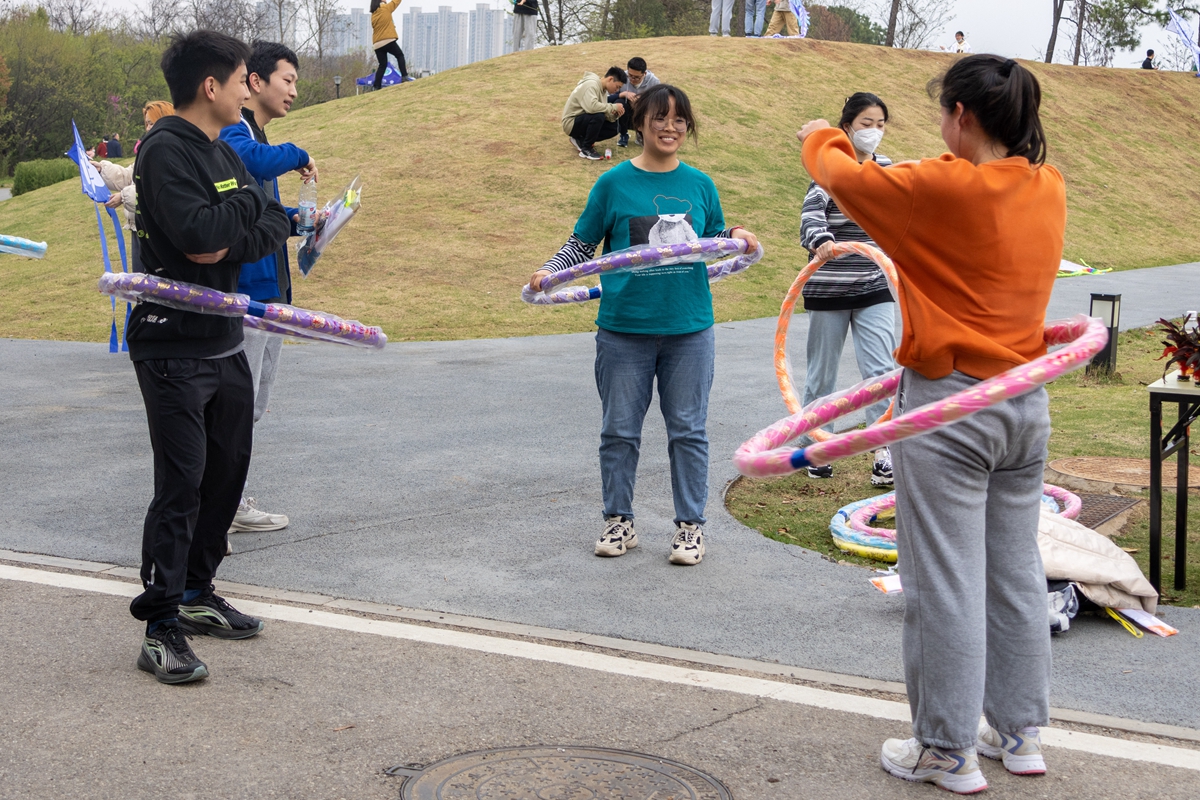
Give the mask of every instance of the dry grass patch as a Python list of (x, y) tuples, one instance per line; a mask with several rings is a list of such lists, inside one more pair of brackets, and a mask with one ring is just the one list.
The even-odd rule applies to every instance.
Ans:
[[(942, 153), (935, 104), (925, 95), (924, 84), (953, 60), (949, 55), (828, 42), (690, 37), (596, 43), (541, 49), (482, 62), (399, 87), (307, 108), (267, 127), (273, 141), (295, 140), (311, 152), (321, 166), (323, 198), (361, 172), (367, 197), (359, 216), (307, 281), (297, 278), (296, 303), (382, 325), (393, 341), (512, 336), (589, 330), (596, 307), (530, 308), (518, 301), (519, 285), (567, 238), (597, 174), (612, 165), (577, 159), (558, 125), (562, 104), (583, 70), (600, 71), (640, 53), (659, 77), (686, 88), (700, 116), (700, 146), (687, 145), (683, 158), (715, 178), (728, 220), (758, 232), (769, 254), (763, 264), (714, 288), (717, 318), (727, 320), (772, 316), (804, 256), (797, 240), (799, 211), (807, 182), (794, 133), (807, 118), (835, 116), (852, 90), (871, 90), (886, 98), (893, 117), (882, 151), (899, 160)], [(1200, 163), (1186, 158), (1187, 132), (1200, 122), (1193, 77), (1186, 75), (1029, 64), (1043, 81), (1051, 159), (1068, 177), (1067, 258), (1120, 269), (1189, 261), (1200, 257), (1194, 233), (1200, 225)], [(0, 260), (0, 336), (100, 340), (107, 338), (108, 307), (93, 291), (100, 264), (92, 209), (70, 182), (0, 203), (0, 232), (49, 241), (51, 254), (40, 265)], [(284, 199), (294, 203), (296, 181), (282, 180)], [(1130, 120), (1172, 120), (1170, 125), (1130, 124)], [(616, 161), (638, 152), (614, 148)]]

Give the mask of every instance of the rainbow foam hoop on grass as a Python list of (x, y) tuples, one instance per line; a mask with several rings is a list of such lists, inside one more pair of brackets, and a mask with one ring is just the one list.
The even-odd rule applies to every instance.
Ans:
[(382, 349), (388, 339), (381, 329), (321, 312), (310, 311), (282, 304), (255, 302), (245, 294), (225, 293), (203, 286), (156, 277), (145, 273), (105, 273), (100, 279), (98, 288), (103, 293), (134, 302), (146, 301), (191, 312), (243, 318), (243, 326), (277, 334), (353, 346)]
[[(752, 253), (746, 253), (746, 242), (740, 239), (708, 238), (684, 243), (626, 248), (550, 274), (543, 278), (540, 291), (534, 291), (528, 283), (522, 288), (521, 297), (524, 302), (536, 305), (556, 305), (588, 301), (602, 297), (601, 287), (571, 287), (566, 285), (594, 275), (615, 274), (680, 263), (710, 262), (707, 271), (710, 284), (743, 271), (760, 260), (764, 254), (761, 245)], [(554, 292), (555, 287), (566, 287)]]
[[(895, 394), (902, 372), (901, 368), (816, 401), (758, 433), (739, 448), (733, 459), (738, 472), (749, 477), (780, 476), (878, 449), (952, 423), (988, 407), (1029, 392), (1069, 372), (1085, 366), (1107, 343), (1108, 333), (1102, 321), (1079, 314), (1071, 319), (1052, 322), (1045, 327), (1045, 344), (1066, 346), (948, 397), (861, 430), (823, 436), (824, 440), (804, 448), (788, 447), (787, 443), (843, 416)], [(797, 403), (786, 353), (786, 325), (781, 336), (777, 328), (776, 347), (777, 377), (790, 410)], [(894, 294), (899, 292), (894, 266), (885, 254), (870, 246), (859, 244), (835, 244), (834, 257), (852, 252), (867, 256), (880, 265), (889, 278)], [(788, 318), (805, 281), (825, 262), (816, 259), (801, 271), (783, 303)]]
[[(861, 500), (843, 507), (831, 518), (830, 529), (835, 544), (840, 550), (864, 557), (891, 563), (897, 562), (896, 530), (872, 525), (882, 515), (896, 506), (896, 492), (890, 492), (886, 494)], [(1054, 513), (1068, 519), (1076, 519), (1081, 509), (1081, 499), (1076, 495), (1060, 487), (1044, 483), (1042, 503)]]

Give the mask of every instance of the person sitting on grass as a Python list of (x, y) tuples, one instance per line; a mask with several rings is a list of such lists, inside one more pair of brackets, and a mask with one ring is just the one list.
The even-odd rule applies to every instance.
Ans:
[(569, 97), (563, 109), (561, 122), (564, 132), (578, 151), (581, 158), (600, 161), (603, 157), (595, 151), (596, 142), (612, 138), (620, 133), (617, 120), (627, 111), (624, 102), (611, 102), (608, 97), (617, 95), (628, 79), (625, 71), (613, 65), (606, 73), (604, 79), (591, 72), (585, 73)]
[(632, 114), (628, 112), (639, 96), (654, 86), (659, 85), (660, 81), (654, 74), (648, 70), (646, 60), (640, 57), (632, 57), (627, 64), (627, 80), (616, 97), (609, 97), (610, 102), (624, 101), (626, 105), (626, 111), (618, 120), (620, 135), (618, 142), (618, 147), (627, 147), (629, 142), (629, 133)]
[[(667, 430), (676, 526), (668, 555), (671, 564), (698, 565), (705, 554), (703, 528), (708, 491), (709, 454), (706, 427), (708, 400), (714, 373), (714, 315), (706, 264), (697, 262), (645, 268), (637, 272), (602, 275), (603, 290), (597, 321), (595, 373), (602, 406), (599, 458), (602, 484), (604, 527), (594, 549), (596, 556), (619, 557), (637, 545), (633, 509), (634, 489), (644, 420), (656, 387)], [(643, 135), (644, 152), (604, 173), (597, 180), (571, 236), (557, 254), (530, 278), (530, 288), (539, 292), (545, 275), (589, 261), (602, 242), (606, 253), (631, 247), (660, 244), (674, 236), (745, 239), (748, 253), (758, 248), (757, 237), (739, 226), (727, 229), (716, 186), (708, 175), (680, 161), (677, 154), (687, 135), (696, 138), (696, 122), (686, 93), (672, 85), (660, 84), (645, 93), (635, 105), (633, 127)]]

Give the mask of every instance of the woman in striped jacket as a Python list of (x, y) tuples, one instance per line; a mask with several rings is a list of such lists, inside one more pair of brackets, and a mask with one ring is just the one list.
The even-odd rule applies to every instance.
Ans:
[[(803, 289), (804, 308), (808, 311), (807, 368), (803, 401), (805, 405), (831, 393), (836, 387), (839, 366), (848, 330), (852, 333), (861, 378), (876, 377), (895, 368), (892, 354), (896, 346), (894, 301), (882, 270), (869, 259), (852, 254), (829, 261), (814, 274)], [(813, 181), (806, 194), (801, 217), (801, 244), (814, 255), (828, 258), (835, 243), (857, 242), (875, 245), (869, 236), (840, 210), (830, 195)], [(852, 141), (859, 163), (872, 160), (885, 167), (892, 163), (887, 157), (874, 153), (883, 136), (889, 114), (885, 103), (874, 94), (858, 92), (847, 99), (838, 125)], [(891, 458), (887, 447), (876, 452), (871, 481), (876, 485), (893, 484)], [(887, 407), (886, 399), (865, 409), (868, 425), (884, 413)], [(832, 478), (832, 466), (808, 467), (810, 478)]]

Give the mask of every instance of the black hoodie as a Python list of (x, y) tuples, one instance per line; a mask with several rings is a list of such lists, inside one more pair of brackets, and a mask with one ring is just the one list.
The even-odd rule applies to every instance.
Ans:
[[(282, 204), (265, 194), (249, 174), (236, 152), (221, 140), (213, 141), (195, 125), (176, 115), (161, 118), (142, 140), (134, 168), (134, 179), (138, 200), (136, 214), (142, 264), (147, 273), (234, 293), (237, 289), (241, 264), (259, 260), (284, 245), (292, 227)], [(134, 308), (127, 331), (131, 359), (208, 358), (234, 350), (242, 341), (242, 319), (182, 311), (143, 301)], [(184, 255), (213, 253), (228, 248), (225, 259), (215, 264), (196, 264)]]

